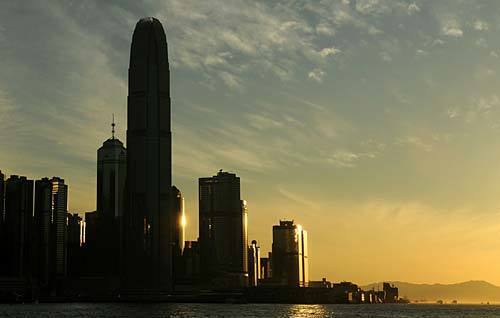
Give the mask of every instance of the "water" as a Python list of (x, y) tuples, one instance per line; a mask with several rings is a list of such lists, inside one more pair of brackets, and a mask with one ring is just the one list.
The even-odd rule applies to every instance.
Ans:
[(67, 304), (28, 304), (0, 305), (0, 317), (21, 317), (25, 318), (38, 317), (69, 317), (73, 318), (108, 317), (199, 317), (241, 317), (245, 318), (256, 317), (291, 317), (302, 318), (316, 317), (375, 318), (480, 318), (491, 318), (500, 317), (500, 306), (458, 305), (299, 305), (265, 304), (173, 304), (166, 303), (158, 304), (140, 304), (116, 303), (112, 304), (98, 303), (71, 303)]

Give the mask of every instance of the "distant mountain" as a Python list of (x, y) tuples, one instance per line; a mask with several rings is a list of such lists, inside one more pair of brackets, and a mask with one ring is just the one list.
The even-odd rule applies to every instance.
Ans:
[[(422, 301), (436, 302), (438, 300), (442, 300), (446, 302), (450, 302), (456, 300), (460, 303), (484, 303), (488, 302), (493, 303), (500, 303), (500, 287), (494, 285), (484, 281), (471, 281), (455, 284), (418, 284), (395, 281), (393, 282), (389, 282), (399, 288), (399, 293), (400, 297), (405, 297), (413, 301), (417, 300)], [(376, 283), (360, 287), (365, 290), (378, 289), (382, 290), (382, 283)]]

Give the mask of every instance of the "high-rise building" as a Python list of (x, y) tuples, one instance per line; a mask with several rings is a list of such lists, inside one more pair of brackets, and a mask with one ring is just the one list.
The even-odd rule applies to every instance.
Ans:
[(122, 286), (124, 291), (134, 292), (138, 290), (155, 292), (172, 290), (171, 228), (170, 221), (171, 159), (170, 96), (170, 78), (166, 37), (161, 23), (156, 18), (144, 18), (137, 23), (133, 35), (130, 54), (128, 104), (127, 115), (127, 201), (123, 220), (124, 246), (122, 264)]
[(184, 207), (184, 199), (181, 192), (176, 186), (172, 186), (172, 210), (173, 240), (173, 247), (176, 251), (173, 255), (181, 255), (184, 247), (185, 235), (185, 227), (186, 223)]
[(172, 268), (174, 281), (176, 285), (183, 279), (184, 273), (184, 267), (182, 255), (185, 243), (184, 241), (185, 237), (185, 228), (184, 199), (180, 190), (176, 187), (172, 185), (171, 200), (172, 234), (173, 232), (172, 239)]
[(50, 180), (52, 193), (51, 194), (52, 219), (51, 238), (52, 242), (51, 243), (54, 263), (53, 270), (53, 274), (57, 277), (64, 277), (67, 273), (67, 259), (66, 255), (67, 243), (67, 205), (68, 187), (65, 183), (64, 180), (58, 177), (54, 177)]
[(89, 256), (88, 265), (89, 272), (100, 275), (111, 276), (118, 276), (120, 271), (119, 268), (121, 255), (120, 242), (122, 241), (121, 234), (121, 220), (124, 212), (126, 172), (127, 168), (126, 163), (126, 150), (120, 140), (115, 137), (115, 124), (113, 115), (112, 130), (112, 136), (104, 142), (97, 152), (97, 208), (95, 218), (95, 226), (94, 230), (95, 237), (89, 237), (89, 242), (95, 240), (95, 245), (89, 244), (86, 247), (86, 251)]
[(271, 266), (271, 258), (269, 257), (263, 257), (260, 259), (261, 269), (261, 279), (264, 280), (268, 280), (272, 277)]
[[(4, 212), (5, 200), (4, 202), (5, 192), (5, 176), (0, 172), (0, 256), (2, 257), (6, 257), (7, 241), (5, 224), (4, 223), (4, 216), (5, 218)], [(6, 264), (2, 262), (0, 262), (0, 273), (2, 273), (6, 272), (6, 269), (4, 268)]]
[(212, 286), (232, 288), (246, 286), (248, 282), (248, 270), (247, 249), (248, 245), (247, 222), (247, 211), (246, 202), (240, 199), (240, 178), (235, 174), (221, 171), (216, 176), (199, 179), (199, 236), (202, 279), (211, 282)]
[[(0, 171), (0, 228), (3, 223), (4, 219), (5, 203), (5, 175)], [(1, 232), (1, 228), (0, 230)]]
[(259, 281), (261, 278), (261, 265), (260, 248), (257, 244), (257, 240), (253, 240), (251, 244), (248, 248), (248, 268), (249, 282), (249, 286), (257, 286)]
[(81, 274), (83, 269), (82, 266), (81, 236), (82, 222), (82, 218), (78, 214), (74, 213), (75, 214), (68, 213), (67, 216), (67, 268), (68, 276), (73, 277), (77, 277)]
[(112, 128), (112, 137), (106, 140), (98, 150), (97, 155), (97, 211), (102, 217), (111, 219), (123, 216), (126, 173), (126, 150), (120, 140), (115, 138), (114, 131), (115, 124), (113, 119)]
[(45, 290), (49, 286), (51, 269), (50, 271), (51, 261), (51, 236), (52, 210), (52, 182), (47, 178), (43, 178), (43, 179), (35, 181), (34, 228), (35, 238), (34, 242), (35, 254), (35, 262), (36, 266), (34, 275), (37, 277), (39, 286), (41, 290)]
[(272, 261), (272, 276), (273, 280), (276, 284), (285, 286), (304, 287), (308, 287), (308, 263), (307, 240), (307, 232), (299, 225), (294, 223), (294, 221), (280, 221), (281, 224), (273, 226)]
[(20, 177), (16, 175), (12, 175), (5, 183), (5, 234), (8, 240), (6, 247), (6, 254), (2, 261), (3, 265), (1, 276), (5, 276), (30, 277), (31, 275), (32, 246), (31, 246), (33, 235), (32, 231), (33, 221), (33, 180), (29, 180), (25, 177)]

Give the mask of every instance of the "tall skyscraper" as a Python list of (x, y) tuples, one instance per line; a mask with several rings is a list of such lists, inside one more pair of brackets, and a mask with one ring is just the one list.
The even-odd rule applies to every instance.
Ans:
[(248, 245), (247, 222), (247, 213), (246, 202), (240, 199), (240, 178), (235, 174), (221, 171), (216, 176), (199, 179), (199, 226), (202, 279), (211, 282), (213, 286), (230, 288), (247, 286), (248, 282), (248, 261), (247, 249)]
[(32, 249), (31, 249), (33, 217), (33, 180), (29, 180), (25, 177), (20, 177), (16, 175), (12, 175), (5, 183), (5, 234), (8, 240), (6, 248), (6, 256), (1, 262), (5, 265), (3, 276), (9, 276), (26, 277), (31, 276), (31, 271)]
[(272, 279), (276, 284), (286, 286), (303, 287), (307, 287), (309, 282), (308, 273), (307, 233), (301, 226), (294, 223), (294, 221), (280, 221), (281, 224), (273, 226), (272, 261)]
[(171, 158), (170, 97), (170, 78), (166, 38), (161, 22), (154, 18), (143, 18), (137, 24), (133, 34), (130, 57), (127, 121), (127, 204), (123, 221), (124, 225), (124, 248), (122, 282), (124, 290), (159, 291), (171, 290), (172, 286), (171, 228), (170, 224)]
[(126, 173), (127, 168), (126, 163), (126, 150), (120, 140), (115, 138), (114, 131), (115, 124), (113, 119), (112, 128), (112, 137), (106, 140), (98, 150), (97, 155), (97, 211), (102, 217), (111, 219), (123, 216)]
[(35, 198), (34, 221), (35, 245), (34, 243), (35, 253), (35, 262), (36, 266), (34, 275), (38, 279), (40, 290), (46, 290), (49, 286), (50, 279), (51, 254), (51, 236), (52, 204), (52, 182), (47, 178), (43, 178), (43, 179), (35, 181)]
[(111, 138), (107, 139), (98, 150), (97, 155), (97, 209), (95, 217), (95, 237), (89, 237), (89, 242), (94, 240), (96, 244), (90, 244), (86, 246), (86, 251), (90, 255), (89, 266), (89, 271), (99, 275), (112, 276), (119, 275), (120, 257), (121, 250), (120, 243), (122, 240), (121, 233), (121, 221), (124, 211), (125, 200), (126, 164), (126, 150), (120, 140), (115, 137), (115, 124), (113, 115), (112, 130)]
[(51, 241), (54, 264), (53, 268), (55, 277), (64, 277), (67, 273), (67, 256), (66, 252), (67, 246), (67, 205), (68, 187), (65, 183), (64, 180), (58, 177), (54, 177), (50, 180), (52, 193), (51, 200), (52, 216)]

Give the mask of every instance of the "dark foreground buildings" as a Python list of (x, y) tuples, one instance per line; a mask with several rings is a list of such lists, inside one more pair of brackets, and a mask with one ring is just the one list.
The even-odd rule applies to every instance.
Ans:
[(170, 204), (171, 176), (171, 140), (170, 117), (170, 84), (166, 37), (161, 23), (156, 18), (144, 18), (137, 23), (133, 35), (130, 55), (128, 104), (127, 115), (127, 192), (123, 220), (124, 239), (122, 265), (122, 289), (133, 294), (136, 291), (153, 293), (172, 290), (172, 266)]
[(220, 171), (216, 176), (199, 179), (199, 235), (201, 270), (202, 279), (215, 289), (223, 289), (240, 288), (248, 285), (248, 252), (247, 215), (246, 202), (240, 199), (240, 179), (236, 174)]

